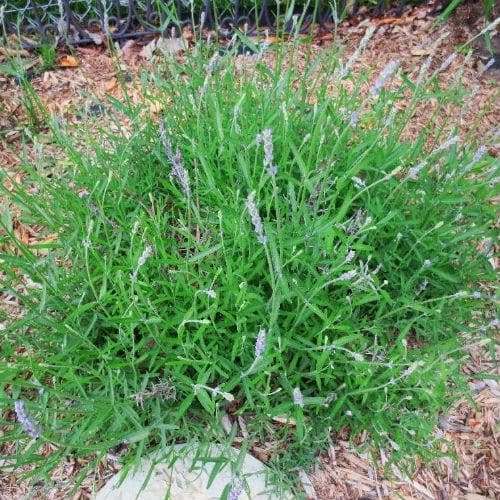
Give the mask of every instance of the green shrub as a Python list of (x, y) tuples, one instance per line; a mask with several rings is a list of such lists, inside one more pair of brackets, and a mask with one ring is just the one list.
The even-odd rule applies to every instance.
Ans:
[[(6, 325), (2, 341), (1, 405), (11, 411), (16, 400), (27, 401), (16, 413), (21, 425), (13, 425), (13, 413), (6, 413), (3, 442), (15, 442), (15, 463), (36, 465), (36, 478), (45, 475), (67, 455), (91, 457), (92, 467), (113, 447), (126, 442), (130, 449), (124, 460), (130, 464), (149, 451), (179, 441), (229, 441), (219, 422), (223, 412), (244, 416), (250, 437), (243, 443), (273, 441), (275, 466), (286, 470), (311, 460), (327, 443), (331, 432), (348, 427), (352, 438), (366, 429), (377, 447), (391, 447), (393, 460), (417, 454), (427, 458), (435, 452), (432, 433), (437, 414), (466, 389), (460, 368), (466, 349), (486, 319), (492, 299), (475, 285), (495, 278), (486, 253), (478, 250), (478, 242), (491, 236), (495, 209), (489, 204), (496, 184), (493, 160), (485, 150), (445, 135), (438, 125), (439, 108), (414, 141), (401, 138), (415, 107), (429, 98), (446, 105), (463, 97), (458, 88), (442, 89), (432, 75), (417, 84), (407, 76), (396, 86), (392, 75), (402, 70), (393, 62), (379, 75), (366, 95), (360, 91), (368, 76), (352, 76), (333, 51), (301, 72), (293, 68), (294, 52), (276, 48), (273, 68), (257, 61), (242, 62), (231, 53), (207, 58), (208, 47), (201, 47), (181, 65), (172, 60), (156, 73), (142, 75), (143, 104), (113, 101), (109, 116), (75, 130), (53, 119), (52, 136), (66, 156), (25, 162), (26, 179), (4, 195), (22, 211), (22, 223), (45, 227), (38, 244), (27, 245), (18, 240), (4, 217), (3, 292), (16, 296), (24, 309), (23, 317)], [(160, 120), (149, 115), (150, 102), (164, 110)], [(49, 459), (42, 458), (44, 442), (54, 445)], [(272, 418), (284, 415), (290, 423), (282, 425)], [(396, 111), (400, 101), (408, 103), (405, 111)]]

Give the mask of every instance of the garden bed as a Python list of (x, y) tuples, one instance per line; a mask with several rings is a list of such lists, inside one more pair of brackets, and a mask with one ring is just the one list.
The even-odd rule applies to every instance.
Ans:
[[(447, 421), (455, 423), (455, 427), (442, 425), (451, 444), (443, 444), (444, 448), (454, 445), (461, 460), (461, 472), (454, 478), (449, 458), (441, 459), (434, 469), (421, 467), (409, 478), (396, 470), (388, 471), (395, 481), (381, 480), (381, 473), (368, 458), (350, 449), (347, 441), (349, 436), (340, 432), (325, 458), (325, 470), (316, 475), (313, 483), (320, 498), (359, 497), (375, 491), (382, 495), (404, 492), (423, 497), (442, 492), (465, 495), (474, 493), (493, 496), (498, 490), (498, 457), (495, 450), (497, 417), (494, 412), (499, 388), (491, 378), (486, 384), (474, 376), (478, 371), (495, 374), (490, 354), (475, 346), (471, 363), (463, 367), (478, 392), (475, 398), (479, 408), (475, 413), (463, 402), (455, 407)], [(128, 118), (120, 115), (118, 122), (106, 103), (107, 95), (122, 99), (122, 85), (127, 88), (130, 98), (137, 103), (144, 102), (144, 91), (137, 86), (136, 74), (156, 61), (140, 56), (144, 48), (131, 43), (121, 50), (120, 70), (104, 50), (97, 48), (78, 49), (73, 55), (75, 64), (48, 71), (33, 80), (33, 85), (49, 110), (75, 124), (88, 120), (97, 120), (102, 127), (112, 117), (113, 126), (127, 128)], [(470, 106), (465, 109), (458, 103), (451, 102), (440, 108), (444, 135), (448, 133), (447, 125), (458, 111), (462, 110), (461, 135), (481, 139), (496, 125), (495, 118), (499, 110), (495, 100), (496, 84), (493, 75), (481, 73), (486, 60), (471, 57), (464, 68), (465, 90), (473, 90)], [(416, 68), (429, 55), (422, 36), (429, 27), (428, 20), (416, 16), (405, 23), (379, 23), (379, 29), (363, 58), (352, 68), (356, 73), (367, 67), (378, 72), (391, 60), (412, 54), (404, 63), (406, 72), (414, 64)], [(10, 109), (19, 113), (17, 117), (4, 116), (3, 129), (10, 128), (6, 135), (8, 144), (1, 153), (4, 164), (13, 175), (24, 176), (15, 153), (21, 151), (19, 136), (23, 133), (26, 119), (21, 103), (22, 99), (19, 89), (11, 79), (6, 79), (3, 97)], [(410, 140), (417, 137), (433, 106), (431, 101), (413, 118), (412, 125), (405, 130), (405, 138)], [(316, 35), (316, 45), (311, 48), (316, 60), (337, 41), (331, 40), (330, 34), (319, 31)], [(39, 228), (25, 226), (17, 220), (14, 225), (17, 237), (30, 243), (36, 241)], [(357, 46), (369, 24), (347, 31), (347, 58)], [(58, 478), (66, 479), (79, 471), (85, 459), (78, 459), (58, 469)], [(439, 68), (450, 54), (450, 45), (445, 41), (437, 48), (431, 71)], [(455, 78), (457, 68), (461, 67), (463, 56), (459, 56), (439, 77), (444, 86)], [(98, 482), (116, 469), (115, 457), (111, 454), (100, 466)], [(147, 113), (159, 120), (165, 110), (163, 104), (153, 99), (147, 99)], [(255, 444), (253, 452), (263, 460), (273, 452), (273, 442)], [(235, 66), (242, 72), (255, 65), (255, 58), (240, 55)], [(18, 496), (23, 485), (12, 483), (7, 478), (4, 490)], [(308, 50), (304, 50), (296, 57), (295, 66), (307, 68)], [(443, 35), (444, 28), (428, 36), (427, 44)], [(39, 151), (36, 146), (28, 145), (29, 158), (35, 158)], [(49, 145), (43, 149), (57, 157), (58, 147)], [(263, 56), (263, 62), (273, 67), (272, 54)], [(496, 145), (489, 147), (489, 153), (493, 158), (499, 153)], [(64, 489), (49, 494), (65, 496)], [(355, 444), (360, 444), (366, 435), (362, 433)], [(3, 455), (9, 455), (8, 445), (4, 445)], [(11, 311), (16, 312), (14, 300)], [(53, 451), (47, 444), (47, 452)], [(486, 287), (482, 293), (491, 291)], [(482, 447), (475, 446), (479, 440)]]

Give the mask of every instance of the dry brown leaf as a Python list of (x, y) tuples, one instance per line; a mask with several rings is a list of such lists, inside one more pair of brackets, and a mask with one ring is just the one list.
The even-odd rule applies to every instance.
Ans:
[(14, 231), (15, 237), (25, 245), (29, 245), (29, 235), (26, 229), (23, 225), (19, 224), (19, 225)]
[(255, 456), (257, 458), (261, 461), (265, 463), (269, 461), (270, 460), (272, 455), (270, 451), (262, 447), (258, 446), (253, 446), (251, 450), (252, 452)]
[(144, 45), (139, 55), (143, 58), (147, 60), (149, 60), (153, 57), (154, 51), (156, 48), (156, 38), (146, 45)]
[(296, 422), (295, 418), (289, 416), (283, 415), (280, 415), (272, 417), (272, 421), (278, 423), (278, 424), (296, 426)]
[(87, 36), (92, 39), (93, 43), (97, 45), (101, 45), (103, 42), (103, 37), (101, 34), (89, 32), (90, 31), (86, 31)]
[(160, 50), (163, 54), (168, 55), (172, 55), (182, 51), (187, 50), (188, 46), (187, 41), (183, 38), (159, 38), (156, 43), (156, 48)]
[(57, 60), (57, 65), (58, 67), (67, 68), (74, 68), (79, 66), (79, 62), (78, 61), (74, 56), (70, 55), (67, 55), (63, 56)]
[(117, 85), (117, 79), (113, 77), (106, 83), (105, 87), (105, 91), (107, 92), (111, 92)]
[(6, 141), (9, 143), (11, 143), (17, 140), (20, 136), (20, 132), (17, 130), (11, 130), (5, 134)]
[(153, 101), (155, 102), (151, 102), (149, 106), (150, 112), (155, 115), (159, 114), (163, 108), (161, 103), (157, 101)]
[(424, 49), (416, 48), (411, 50), (411, 55), (416, 56), (427, 56), (429, 55), (434, 51), (430, 48)]
[(399, 18), (393, 17), (389, 17), (387, 18), (383, 18), (378, 20), (374, 19), (373, 23), (378, 26), (389, 25), (404, 25), (409, 24), (412, 22), (410, 20), (406, 19)]
[(131, 63), (133, 59), (135, 54), (134, 49), (136, 47), (136, 43), (134, 39), (130, 39), (122, 46), (121, 51), (122, 57), (124, 61), (128, 64), (130, 64)]
[(193, 39), (193, 33), (191, 28), (189, 27), (191, 26), (184, 26), (183, 29), (182, 37), (186, 40), (189, 41)]

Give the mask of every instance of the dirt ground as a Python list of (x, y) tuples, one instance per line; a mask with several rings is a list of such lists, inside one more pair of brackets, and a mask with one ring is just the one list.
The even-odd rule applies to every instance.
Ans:
[[(456, 499), (478, 500), (482, 498), (500, 498), (500, 386), (496, 380), (500, 374), (497, 361), (500, 354), (500, 347), (494, 359), (486, 349), (477, 348), (471, 352), (469, 361), (463, 368), (474, 391), (474, 403), (464, 400), (457, 403), (453, 409), (436, 424), (436, 432), (442, 433), (447, 440), (442, 450), (457, 458), (444, 457), (431, 464), (416, 463), (414, 472), (408, 476), (395, 467), (384, 468), (388, 457), (382, 453), (376, 466), (369, 456), (357, 453), (342, 436), (336, 436), (329, 451), (321, 459), (315, 470), (308, 474), (311, 483), (305, 488), (309, 498), (330, 499), (391, 498)], [(153, 66), (150, 47), (136, 42), (127, 42), (113, 58), (106, 48), (94, 46), (77, 48), (71, 53), (60, 53), (56, 67), (33, 78), (32, 84), (48, 110), (71, 122), (78, 123), (87, 116), (104, 114), (103, 103), (108, 95), (120, 98), (123, 84), (127, 86), (132, 99), (141, 100), (140, 92), (135, 85), (135, 79), (141, 69)], [(377, 71), (394, 58), (404, 58), (403, 69), (418, 68), (434, 47), (433, 43), (440, 39), (431, 68), (436, 69), (455, 49), (484, 27), (476, 11), (471, 6), (459, 10), (449, 23), (431, 31), (433, 20), (426, 8), (414, 8), (398, 18), (362, 19), (341, 26), (336, 40), (331, 31), (316, 29), (313, 50), (318, 53), (339, 42), (346, 47), (346, 56), (353, 53), (369, 24), (376, 24), (377, 30), (355, 72), (367, 68)], [(489, 56), (480, 43), (476, 43), (474, 56), (466, 59), (460, 54), (440, 78), (443, 85), (456, 78), (458, 68), (463, 68), (464, 88), (472, 93), (466, 106), (461, 108), (459, 114), (462, 136), (478, 140), (499, 126), (500, 106), (498, 97), (499, 69), (484, 71)], [(19, 169), (23, 149), (34, 160), (41, 151), (32, 145), (24, 146), (20, 139), (29, 118), (24, 111), (21, 89), (13, 78), (0, 74), (0, 167), (15, 176), (23, 176)], [(10, 500), (30, 497), (55, 499), (68, 498), (67, 479), (81, 470), (82, 463), (69, 460), (58, 469), (54, 478), (59, 482), (59, 488), (32, 490), (7, 472), (0, 473), (0, 500)], [(86, 479), (74, 498), (85, 499), (90, 497), (95, 484), (100, 485), (120, 468), (117, 457), (110, 455), (93, 476)], [(410, 138), (417, 133), (428, 115), (429, 109), (420, 109), (407, 133)], [(36, 228), (26, 228), (16, 221), (15, 230), (19, 238), (34, 242), (37, 237)], [(450, 106), (443, 111), (443, 125), (450, 116), (456, 117), (457, 109)], [(37, 65), (36, 55), (20, 52), (26, 63)], [(15, 313), (15, 304), (3, 296), (3, 306)], [(151, 104), (150, 113), (161, 117), (161, 110)], [(0, 48), (0, 61), (8, 56), (6, 49)], [(498, 145), (494, 145), (489, 154), (498, 155)], [(491, 374), (491, 378), (477, 377), (479, 373)], [(239, 56), (243, 65), (246, 56)], [(1, 454), (9, 453), (5, 446)]]

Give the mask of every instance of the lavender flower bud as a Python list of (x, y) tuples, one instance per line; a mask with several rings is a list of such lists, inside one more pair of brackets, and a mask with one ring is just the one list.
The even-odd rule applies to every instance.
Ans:
[(362, 189), (362, 188), (366, 187), (366, 185), (364, 181), (361, 178), (354, 176), (351, 178), (355, 185), (358, 189)]
[(350, 270), (340, 275), (338, 279), (340, 281), (349, 281), (354, 278), (357, 274), (357, 271), (355, 270)]
[(351, 356), (352, 356), (354, 360), (361, 362), (363, 362), (365, 360), (364, 356), (360, 354), (355, 352), (351, 352)]
[(214, 71), (218, 65), (220, 60), (220, 56), (217, 52), (209, 61), (207, 65), (205, 65), (205, 70), (207, 74), (208, 75), (212, 75)]
[(268, 128), (261, 133), (256, 135), (256, 141), (257, 145), (263, 143), (264, 153), (264, 166), (269, 175), (274, 176), (277, 174), (277, 167), (273, 166), (274, 156), (274, 149), (272, 139), (272, 131)]
[(255, 231), (258, 236), (258, 241), (263, 244), (267, 244), (267, 238), (264, 234), (264, 230), (261, 218), (258, 211), (256, 206), (254, 196), (255, 198), (255, 193), (253, 192), (248, 195), (247, 199), (246, 204), (247, 209), (251, 217), (251, 220)]
[(239, 478), (235, 477), (234, 476), (231, 482), (231, 489), (228, 495), (227, 496), (227, 500), (238, 500), (243, 490), (243, 483)]
[(370, 93), (375, 96), (379, 94), (381, 89), (385, 85), (398, 69), (400, 64), (400, 60), (394, 60), (389, 62), (381, 72), (377, 78), (374, 85), (370, 89)]
[(477, 150), (473, 156), (473, 157), (470, 163), (465, 167), (465, 171), (469, 171), (481, 160), (483, 156), (487, 153), (488, 149), (486, 145), (481, 145)]
[(277, 167), (275, 166), (271, 166), (266, 168), (266, 172), (272, 177), (275, 177), (277, 173)]
[(178, 148), (177, 148), (174, 154), (171, 141), (167, 134), (167, 131), (163, 121), (160, 125), (160, 136), (164, 149), (166, 155), (172, 169), (172, 174), (180, 185), (187, 199), (191, 197), (191, 193), (188, 173), (184, 167), (182, 156)]
[(30, 436), (36, 438), (40, 436), (39, 427), (38, 423), (29, 415), (26, 409), (24, 400), (17, 400), (14, 404), (14, 408), (18, 422), (20, 423), (24, 431)]
[(131, 279), (134, 281), (137, 279), (138, 273), (140, 269), (145, 263), (147, 259), (151, 256), (153, 252), (153, 248), (149, 245), (147, 245), (143, 251), (143, 252), (139, 258), (136, 267), (131, 275)]
[(500, 328), (500, 320), (498, 319), (494, 319), (488, 324), (488, 328), (495, 329), (496, 329)]
[(264, 351), (265, 350), (266, 338), (266, 331), (264, 328), (260, 328), (255, 344), (255, 359), (261, 359)]
[(354, 250), (350, 250), (346, 256), (344, 260), (343, 264), (346, 264), (351, 263), (354, 257), (356, 252)]
[(346, 76), (350, 71), (350, 70), (360, 55), (365, 49), (376, 28), (372, 25), (369, 25), (366, 30), (364, 35), (358, 46), (347, 62), (345, 66), (341, 71), (341, 77)]
[(447, 57), (447, 58), (441, 65), (435, 73), (436, 74), (446, 70), (454, 61), (457, 58), (458, 54), (456, 53), (452, 53), (451, 55)]
[(262, 133), (263, 142), (265, 155), (264, 162), (264, 166), (270, 166), (273, 161), (273, 150), (272, 133), (271, 129), (265, 129)]
[(357, 113), (356, 111), (352, 113), (351, 112), (349, 123), (350, 126), (353, 127), (356, 125), (359, 120), (360, 115), (358, 111)]
[(427, 289), (427, 287), (429, 283), (427, 280), (424, 280), (419, 286), (418, 291), (417, 289), (417, 294), (419, 294)]
[(460, 138), (456, 135), (455, 135), (433, 150), (432, 153), (433, 154), (449, 149), (451, 146), (459, 142)]
[(34, 380), (33, 378), (33, 385), (37, 387), (38, 387), (38, 393), (41, 397), (45, 392), (45, 390), (39, 380), (35, 378)]
[(394, 121), (394, 118), (397, 112), (396, 108), (393, 108), (388, 117), (385, 119), (384, 124), (385, 127), (391, 127)]
[(495, 58), (490, 58), (486, 64), (483, 69), (483, 73), (485, 72), (491, 67), (495, 64)]
[(152, 247), (148, 245), (147, 245), (138, 260), (138, 266), (143, 266), (145, 263), (147, 259), (152, 253)]
[(408, 172), (407, 178), (408, 178), (412, 180), (417, 180), (422, 169), (427, 165), (427, 161), (423, 161), (416, 166), (409, 169)]
[(434, 54), (430, 54), (424, 62), (421, 67), (419, 74), (417, 78), (416, 83), (417, 86), (421, 84), (430, 67), (431, 64), (434, 56)]
[(241, 129), (238, 123), (238, 119), (240, 112), (240, 106), (239, 104), (235, 106), (233, 112), (233, 120), (235, 132), (239, 134), (240, 132), (241, 134)]
[(293, 401), (295, 405), (301, 407), (299, 408), (303, 408), (304, 407), (304, 403), (303, 396), (301, 392), (299, 387), (295, 387), (293, 391)]

